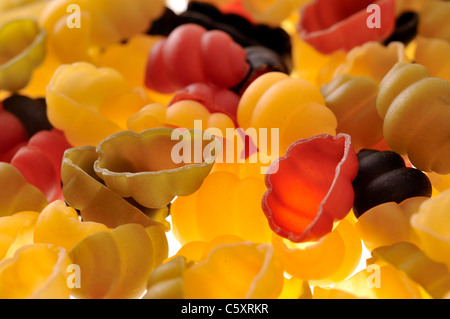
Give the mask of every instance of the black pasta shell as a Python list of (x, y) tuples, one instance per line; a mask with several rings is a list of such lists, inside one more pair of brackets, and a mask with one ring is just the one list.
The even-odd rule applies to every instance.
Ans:
[(400, 203), (408, 198), (419, 196), (431, 197), (432, 189), (431, 183), (426, 174), (421, 171), (411, 167), (406, 167), (403, 158), (397, 153), (390, 151), (362, 150), (358, 155), (359, 168), (357, 176), (353, 183), (353, 187), (355, 195), (353, 210), (356, 217), (360, 216), (368, 210), (378, 205), (388, 202), (393, 202)]

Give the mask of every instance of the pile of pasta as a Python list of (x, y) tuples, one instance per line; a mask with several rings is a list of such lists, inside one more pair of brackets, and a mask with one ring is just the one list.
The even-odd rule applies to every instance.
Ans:
[[(450, 298), (450, 22), (450, 2), (434, 0), (414, 1), (392, 0), (365, 1), (295, 0), (191, 0), (182, 12), (175, 11), (162, 0), (53, 0), (5, 1), (0, 6), (0, 298), (60, 298), (237, 299)], [(175, 237), (181, 248), (172, 254), (168, 233)]]

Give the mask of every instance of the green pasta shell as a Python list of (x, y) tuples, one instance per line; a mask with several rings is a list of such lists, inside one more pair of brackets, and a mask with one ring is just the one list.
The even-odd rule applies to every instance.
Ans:
[(380, 260), (389, 263), (405, 273), (406, 275), (419, 284), (434, 298), (441, 298), (450, 292), (450, 273), (445, 264), (437, 262), (428, 257), (422, 250), (412, 243), (404, 242), (400, 242), (389, 246), (378, 247), (372, 251), (372, 258), (367, 260), (367, 264), (373, 264)]
[(94, 164), (94, 169), (96, 173), (104, 182), (106, 186), (124, 198), (132, 198), (139, 204), (149, 208), (159, 208), (169, 204), (177, 196), (187, 196), (197, 191), (212, 169), (220, 142), (211, 135), (205, 132), (197, 130), (184, 130), (168, 128), (153, 128), (137, 134), (131, 131), (123, 131), (112, 135), (101, 142), (97, 147), (98, 159)]
[(129, 223), (136, 223), (146, 227), (160, 223), (148, 216), (141, 210), (133, 205), (123, 198), (106, 187), (103, 183), (96, 175), (93, 169), (93, 165), (98, 157), (94, 146), (85, 146), (80, 148), (73, 148), (66, 151), (64, 155), (61, 172), (61, 176), (65, 201), (72, 207), (80, 211), (81, 216), (84, 221), (91, 221), (101, 223), (111, 228), (115, 228), (121, 225)]
[(31, 19), (21, 19), (8, 22), (4, 26), (0, 28), (0, 90), (5, 90), (13, 92), (17, 91), (25, 87), (28, 83), (32, 75), (34, 69), (38, 67), (45, 58), (46, 50), (46, 31), (40, 27), (36, 21)]

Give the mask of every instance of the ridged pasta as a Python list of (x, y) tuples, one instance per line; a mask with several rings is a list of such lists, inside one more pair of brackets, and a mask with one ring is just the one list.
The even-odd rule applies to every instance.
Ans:
[(445, 40), (450, 41), (450, 23), (448, 18), (450, 15), (450, 3), (443, 1), (431, 1), (425, 5), (421, 14), (419, 25), (419, 34), (426, 37), (435, 38), (440, 38)]
[(406, 167), (403, 158), (397, 153), (390, 151), (381, 151), (365, 149), (358, 153), (358, 162), (359, 166), (358, 173), (353, 182), (353, 186), (355, 197), (353, 207), (353, 211), (356, 217), (359, 217), (370, 209), (384, 203), (393, 202), (400, 203), (409, 198), (419, 196), (430, 197), (432, 192), (431, 184), (427, 176), (419, 170), (410, 167)]
[(450, 83), (443, 79), (430, 77), (427, 69), (419, 64), (397, 63), (381, 82), (377, 103), (377, 109), (380, 116), (384, 119), (383, 128), (384, 136), (387, 143), (394, 151), (403, 155), (407, 155), (412, 164), (417, 168), (424, 171), (432, 171), (442, 174), (450, 174)]
[(378, 85), (376, 81), (370, 78), (363, 76), (355, 76), (348, 74), (344, 74), (339, 76), (329, 83), (322, 86), (321, 91), (325, 100), (325, 104), (331, 109), (336, 116), (338, 122), (337, 129), (337, 133), (346, 133), (350, 135), (352, 140), (352, 146), (356, 152), (363, 148), (370, 148), (380, 141), (383, 137), (382, 127), (383, 123), (378, 114), (376, 108), (376, 101), (378, 90)]
[(211, 83), (217, 86), (229, 88), (240, 83), (246, 76), (250, 68), (246, 60), (247, 56), (245, 50), (226, 33), (219, 30), (208, 31), (199, 25), (191, 24), (185, 24), (172, 31), (167, 39), (162, 40), (154, 45), (150, 52), (146, 72), (145, 83), (148, 88), (161, 93), (171, 93), (193, 83)]
[(305, 80), (293, 78), (283, 73), (277, 72), (269, 72), (257, 78), (245, 91), (240, 101), (238, 108), (238, 121), (240, 126), (245, 129), (252, 127), (257, 129), (264, 128), (279, 128), (279, 154), (283, 154), (292, 143), (300, 139), (322, 134), (336, 135), (335, 131), (337, 123), (336, 118), (332, 111), (326, 107), (322, 96), (319, 90), (311, 83)]

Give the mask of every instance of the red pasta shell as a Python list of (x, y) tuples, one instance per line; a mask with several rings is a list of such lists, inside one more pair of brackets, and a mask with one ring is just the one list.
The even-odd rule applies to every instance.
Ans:
[[(316, 0), (302, 8), (301, 16), (297, 28), (300, 37), (319, 51), (324, 54), (329, 54), (339, 50), (348, 51), (355, 47), (363, 44), (369, 41), (380, 41), (386, 39), (394, 31), (395, 25), (395, 0), (379, 0), (375, 1), (367, 0), (344, 0), (340, 1), (332, 0)], [(380, 9), (380, 27), (369, 28), (368, 24), (372, 11), (367, 10), (370, 4), (378, 5)]]
[(11, 164), (19, 170), (28, 182), (42, 191), (49, 202), (56, 200), (63, 200), (61, 184), (61, 168), (63, 156), (65, 150), (72, 147), (67, 141), (62, 131), (53, 129), (50, 131), (44, 130), (37, 133), (30, 139), (27, 145), (20, 148), (11, 160)]
[(332, 231), (334, 222), (343, 219), (351, 210), (354, 199), (354, 193), (352, 183), (358, 173), (358, 162), (357, 157), (351, 146), (351, 137), (345, 133), (334, 136), (324, 134), (296, 141), (288, 149), (285, 156), (272, 163), (265, 176), (265, 182), (268, 189), (262, 198), (262, 207), (271, 228), (277, 234), (294, 242), (304, 242), (317, 240)]
[(184, 24), (173, 30), (168, 37), (155, 44), (150, 51), (146, 69), (145, 83), (148, 88), (162, 93), (170, 93), (194, 83), (210, 83), (220, 87), (229, 88), (239, 84), (246, 76), (250, 68), (245, 50), (226, 33), (219, 30), (208, 31), (200, 25), (192, 24)]
[(27, 143), (28, 139), (28, 135), (23, 125), (20, 121), (16, 116), (9, 112), (4, 110), (1, 101), (0, 104), (0, 162), (10, 162), (12, 158), (17, 151), (19, 149)]

